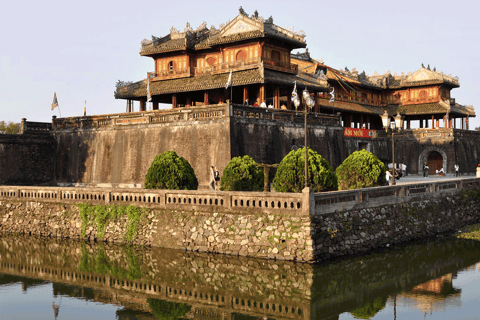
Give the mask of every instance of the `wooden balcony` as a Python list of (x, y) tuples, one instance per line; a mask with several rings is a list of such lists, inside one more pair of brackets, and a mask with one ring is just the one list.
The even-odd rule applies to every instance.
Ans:
[(262, 61), (265, 68), (293, 74), (298, 74), (298, 65), (258, 57), (249, 59), (226, 62), (200, 68), (201, 67), (190, 67), (178, 69), (163, 70), (156, 72), (149, 72), (148, 77), (153, 81), (165, 80), (195, 76), (207, 75), (211, 75), (230, 72), (231, 70), (236, 71), (251, 69), (260, 67)]

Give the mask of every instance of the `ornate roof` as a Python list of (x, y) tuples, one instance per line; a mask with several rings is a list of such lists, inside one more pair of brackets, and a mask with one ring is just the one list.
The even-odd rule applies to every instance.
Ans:
[(408, 105), (372, 106), (353, 102), (335, 101), (330, 103), (328, 99), (319, 99), (319, 105), (323, 107), (334, 108), (340, 111), (345, 111), (370, 114), (375, 114), (382, 115), (386, 109), (389, 114), (394, 115), (399, 113), (403, 115), (430, 115), (441, 114), (443, 115), (447, 113), (466, 116), (467, 114), (471, 117), (475, 117), (475, 113), (473, 107), (469, 106), (463, 106), (455, 103), (451, 104), (445, 101), (431, 103)]
[[(273, 83), (293, 87), (294, 81), (297, 81), (297, 87), (302, 89), (306, 86), (309, 90), (322, 91), (327, 91), (326, 82), (324, 84), (300, 78), (292, 74), (288, 74), (271, 70), (265, 70), (261, 68), (232, 72), (232, 82), (233, 86), (237, 86), (250, 84)], [(169, 94), (179, 92), (184, 92), (224, 88), (228, 79), (229, 73), (213, 74), (208, 74), (199, 76), (152, 82), (150, 84), (150, 88), (152, 95)], [(122, 87), (118, 86), (115, 94), (115, 98), (120, 99), (129, 99), (133, 98), (146, 97), (147, 93), (147, 79), (134, 83), (128, 84)]]
[(188, 22), (183, 32), (172, 27), (169, 34), (161, 38), (153, 36), (151, 40), (144, 39), (141, 43), (141, 49), (140, 54), (146, 56), (159, 53), (189, 49), (202, 49), (211, 47), (217, 45), (236, 42), (244, 40), (269, 37), (278, 39), (290, 44), (294, 48), (306, 48), (305, 35), (302, 30), (298, 33), (293, 31), (293, 28), (283, 28), (273, 24), (273, 18), (264, 19), (256, 14), (249, 17), (242, 8), (239, 15), (233, 20), (221, 25), (218, 30), (213, 26), (208, 29), (204, 21), (197, 29), (193, 30)]

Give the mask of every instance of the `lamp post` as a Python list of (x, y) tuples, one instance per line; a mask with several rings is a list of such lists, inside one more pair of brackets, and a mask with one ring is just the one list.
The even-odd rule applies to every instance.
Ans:
[[(308, 161), (307, 140), (307, 122), (308, 108), (313, 108), (315, 104), (315, 102), (308, 91), (306, 87), (302, 94), (302, 99), (304, 103), (305, 119), (305, 187), (308, 187)], [(296, 95), (294, 99), (292, 99), (296, 109), (297, 109), (300, 104), (300, 99)]]
[[(392, 185), (396, 185), (395, 178), (395, 169), (394, 148), (394, 135), (395, 129), (398, 129), (399, 131), (403, 129), (403, 124), (404, 120), (402, 116), (400, 114), (396, 114), (398, 115), (394, 117), (394, 121), (392, 129), (392, 173), (393, 171), (392, 177), (393, 175)], [(383, 126), (386, 132), (388, 132), (388, 130), (390, 122), (390, 116), (386, 110), (385, 111), (383, 115), (381, 115)]]

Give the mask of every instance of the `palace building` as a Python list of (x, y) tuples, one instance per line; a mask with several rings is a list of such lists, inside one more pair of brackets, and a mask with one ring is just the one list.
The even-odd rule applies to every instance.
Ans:
[[(209, 168), (213, 165), (222, 172), (232, 157), (250, 155), (257, 163), (278, 164), (290, 151), (304, 146), (306, 136), (308, 146), (322, 155), (335, 168), (354, 151), (367, 149), (386, 162), (405, 163), (409, 174), (421, 174), (426, 163), (432, 173), (442, 168), (452, 174), (457, 163), (461, 174), (474, 173), (480, 160), (480, 132), (469, 130), (468, 119), (476, 116), (473, 107), (457, 104), (450, 91), (459, 87), (459, 79), (443, 73), (427, 65), (412, 73), (398, 75), (389, 73), (368, 75), (353, 68), (341, 70), (310, 56), (304, 34), (275, 25), (272, 17), (265, 19), (256, 14), (248, 16), (242, 8), (233, 20), (219, 26), (207, 28), (206, 22), (194, 30), (188, 23), (182, 32), (172, 27), (168, 34), (141, 41), (140, 55), (152, 58), (152, 70), (145, 70), (146, 78), (135, 82), (116, 82), (115, 98), (126, 100), (126, 112), (111, 114), (52, 119), (52, 123), (22, 121), (22, 135), (0, 136), (0, 166), (8, 166), (10, 170), (0, 170), (0, 184), (47, 184), (110, 187), (142, 187), (150, 164), (157, 154), (172, 150), (189, 161), (195, 171), (201, 188), (208, 188)], [(394, 134), (385, 132), (394, 116), (402, 121)], [(291, 102), (295, 87), (301, 104)], [(312, 106), (305, 114), (305, 104)]]
[[(241, 10), (240, 14), (232, 21), (217, 29), (212, 25), (209, 30), (204, 23), (194, 30), (188, 23), (182, 32), (172, 27), (169, 34), (159, 38), (152, 36), (152, 40), (143, 40), (140, 55), (154, 58), (154, 71), (148, 73), (147, 79), (134, 83), (118, 83), (115, 98), (128, 100), (128, 105), (132, 106), (132, 101), (139, 101), (139, 110), (146, 110), (146, 105), (149, 85), (154, 110), (158, 109), (158, 103), (171, 104), (172, 108), (202, 106), (206, 105), (224, 103), (229, 99), (232, 103), (244, 104), (247, 99), (249, 105), (260, 105), (264, 101), (279, 110), (283, 104), (286, 109), (292, 109), (291, 97), (294, 81), (300, 89), (306, 88), (314, 95), (319, 95), (328, 90), (327, 78), (299, 71), (298, 66), (291, 61), (291, 50), (306, 47), (304, 32), (296, 33), (273, 24), (273, 18), (266, 19), (256, 16), (249, 17)], [(232, 73), (232, 90), (225, 89), (231, 71)]]

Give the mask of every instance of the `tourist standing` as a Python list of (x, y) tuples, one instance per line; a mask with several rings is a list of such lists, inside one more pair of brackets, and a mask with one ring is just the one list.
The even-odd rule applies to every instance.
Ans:
[(221, 190), (220, 189), (220, 174), (218, 170), (219, 169), (215, 167), (214, 172), (214, 180), (215, 188), (213, 188), (217, 191)]
[(455, 177), (459, 177), (459, 168), (458, 164), (455, 164), (454, 169), (455, 167)]
[(212, 190), (215, 190), (215, 170), (214, 166), (211, 166), (210, 169), (210, 178), (209, 185)]
[(260, 106), (260, 107), (265, 108), (268, 106), (266, 104), (265, 101), (263, 101)]

